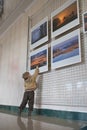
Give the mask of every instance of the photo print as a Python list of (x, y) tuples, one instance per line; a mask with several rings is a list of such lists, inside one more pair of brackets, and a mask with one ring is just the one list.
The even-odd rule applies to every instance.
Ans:
[(48, 17), (46, 17), (36, 25), (31, 29), (31, 37), (30, 48), (33, 49), (38, 46), (46, 42), (47, 40), (48, 42)]
[(62, 6), (58, 9), (51, 13), (51, 26), (52, 30), (51, 28), (51, 34), (52, 38), (61, 34), (62, 33), (63, 33), (68, 30), (74, 27), (79, 24), (79, 7), (78, 9), (79, 5), (78, 7), (78, 1), (76, 0), (70, 0), (68, 1)]
[(40, 47), (40, 48), (36, 50), (31, 52), (29, 58), (29, 70), (32, 74), (33, 73), (37, 65), (38, 66), (40, 70), (40, 74), (42, 72), (48, 71), (48, 45), (44, 45), (46, 46)]
[(73, 64), (80, 62), (81, 62), (81, 53), (80, 38), (80, 30), (78, 29), (64, 36), (63, 37), (56, 40), (51, 43), (51, 69), (59, 68), (65, 66)]

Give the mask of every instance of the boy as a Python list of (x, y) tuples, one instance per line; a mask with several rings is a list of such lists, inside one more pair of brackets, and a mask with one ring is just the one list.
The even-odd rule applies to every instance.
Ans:
[(39, 70), (38, 66), (37, 66), (35, 71), (33, 75), (29, 75), (31, 74), (29, 72), (25, 72), (22, 76), (22, 77), (24, 80), (24, 84), (25, 90), (22, 102), (19, 108), (19, 114), (20, 116), (23, 109), (24, 109), (27, 103), (28, 103), (29, 109), (28, 115), (31, 116), (31, 112), (33, 111), (34, 99), (34, 91), (37, 87), (36, 83), (36, 79), (39, 73)]

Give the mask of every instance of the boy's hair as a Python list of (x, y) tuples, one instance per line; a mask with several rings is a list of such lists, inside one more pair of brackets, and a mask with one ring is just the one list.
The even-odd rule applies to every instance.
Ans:
[(22, 78), (26, 79), (26, 77), (27, 79), (30, 74), (29, 72), (25, 72), (24, 74), (23, 72)]

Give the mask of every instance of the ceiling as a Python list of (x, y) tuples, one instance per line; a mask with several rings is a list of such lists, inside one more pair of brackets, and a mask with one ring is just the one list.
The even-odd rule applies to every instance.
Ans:
[(30, 8), (30, 12), (28, 12), (28, 15), (31, 16), (38, 10), (41, 9), (45, 4), (46, 6), (46, 3), (50, 0), (3, 0), (4, 2), (4, 8), (2, 17), (0, 17), (0, 37), (3, 36), (4, 32), (6, 32), (6, 31), (11, 24), (22, 14), (23, 14), (28, 11), (29, 11)]
[(21, 15), (26, 9), (30, 7), (35, 0), (4, 0), (4, 11), (2, 17), (0, 19), (0, 37), (3, 33), (9, 26), (10, 25), (17, 19), (17, 17)]

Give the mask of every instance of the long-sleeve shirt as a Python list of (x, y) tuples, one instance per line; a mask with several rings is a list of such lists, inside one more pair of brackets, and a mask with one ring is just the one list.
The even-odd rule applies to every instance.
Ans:
[(39, 69), (37, 67), (33, 75), (29, 76), (29, 78), (25, 80), (24, 79), (24, 83), (25, 91), (30, 90), (35, 90), (37, 87), (36, 83), (36, 79), (39, 73)]

